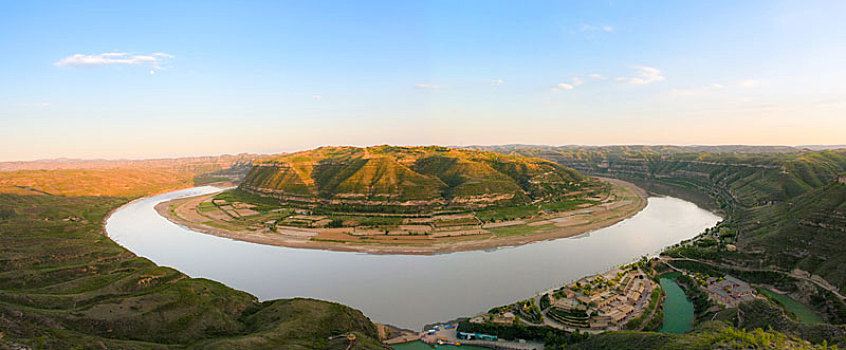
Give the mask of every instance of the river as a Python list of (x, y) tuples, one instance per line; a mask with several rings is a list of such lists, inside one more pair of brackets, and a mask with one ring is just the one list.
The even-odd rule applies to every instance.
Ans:
[(138, 255), (148, 258), (159, 265), (172, 267), (192, 277), (208, 278), (255, 295), (262, 300), (281, 298), (308, 297), (339, 302), (361, 310), (374, 321), (415, 330), (426, 324), (482, 313), (493, 307), (510, 303), (559, 286), (583, 276), (598, 273), (647, 255), (655, 254), (663, 248), (694, 236), (719, 221), (720, 217), (689, 202), (670, 197), (650, 197), (646, 208), (634, 216), (614, 225), (575, 237), (482, 251), (461, 252), (428, 256), (400, 255), (374, 255), (359, 253), (277, 247), (239, 241), (198, 233), (166, 220), (155, 212), (154, 207), (159, 202), (220, 191), (214, 187), (205, 186), (172, 192), (135, 201), (116, 210), (107, 220), (106, 230), (111, 239)]

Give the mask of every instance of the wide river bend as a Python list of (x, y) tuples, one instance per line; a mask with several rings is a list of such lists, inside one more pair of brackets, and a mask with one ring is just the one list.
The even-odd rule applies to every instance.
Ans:
[(134, 201), (116, 210), (107, 220), (106, 230), (110, 238), (136, 254), (147, 258), (162, 266), (172, 267), (192, 277), (208, 278), (255, 295), (262, 300), (281, 298), (306, 297), (335, 301), (360, 309), (374, 321), (418, 331), (424, 324), (483, 313), (492, 307), (510, 303), (555, 288), (573, 280), (633, 261), (641, 256), (654, 254), (665, 247), (695, 236), (718, 221), (720, 217), (689, 202), (670, 197), (650, 197), (646, 208), (632, 217), (614, 225), (578, 236), (490, 250), (452, 253), (428, 256), (412, 255), (378, 255), (270, 246), (228, 239), (195, 232), (162, 218), (153, 208), (157, 204), (169, 200), (212, 193), (221, 189), (205, 186), (167, 193)]

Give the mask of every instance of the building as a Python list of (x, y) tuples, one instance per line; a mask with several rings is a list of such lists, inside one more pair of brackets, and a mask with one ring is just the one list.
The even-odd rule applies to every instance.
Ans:
[(461, 332), (456, 329), (456, 338), (464, 340), (476, 340), (493, 341), (497, 341), (498, 337), (494, 335), (490, 335), (477, 333), (473, 333)]
[(570, 298), (559, 298), (553, 303), (553, 307), (560, 309), (569, 311), (575, 309), (586, 309), (578, 300)]
[(718, 281), (716, 278), (708, 278), (706, 289), (710, 298), (721, 303), (727, 307), (737, 307), (741, 302), (748, 301), (755, 299), (756, 291), (747, 283), (726, 274), (723, 280)]
[(507, 313), (500, 314), (496, 314), (491, 316), (491, 322), (495, 324), (504, 325), (513, 325), (516, 318), (514, 314), (510, 312), (505, 312)]
[(846, 174), (842, 175), (839, 175), (837, 178), (837, 182), (841, 183), (842, 184), (846, 184)]

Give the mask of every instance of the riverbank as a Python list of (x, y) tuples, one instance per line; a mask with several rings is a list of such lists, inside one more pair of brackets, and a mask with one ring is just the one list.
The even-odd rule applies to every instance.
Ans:
[(239, 230), (222, 222), (217, 222), (200, 214), (197, 209), (202, 202), (209, 201), (213, 194), (167, 201), (155, 206), (155, 210), (162, 216), (173, 222), (187, 227), (198, 232), (231, 239), (269, 245), (298, 248), (382, 254), (425, 255), (500, 248), (575, 236), (613, 225), (633, 216), (647, 206), (647, 192), (628, 182), (614, 179), (600, 178), (604, 182), (612, 184), (620, 197), (627, 199), (586, 208), (538, 216), (531, 219), (497, 223), (495, 227), (484, 227), (481, 234), (465, 236), (449, 236), (436, 239), (425, 236), (392, 237), (393, 241), (374, 241), (363, 238), (359, 241), (343, 240), (341, 235), (349, 235), (328, 229), (293, 229), (287, 234), (257, 230)]

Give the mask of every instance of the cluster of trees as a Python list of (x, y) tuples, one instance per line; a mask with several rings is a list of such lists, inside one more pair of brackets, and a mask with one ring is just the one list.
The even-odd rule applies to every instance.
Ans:
[(685, 275), (679, 275), (676, 280), (694, 306), (694, 314), (701, 317), (713, 303), (709, 298), (707, 293), (700, 288), (698, 282), (692, 277)]
[(589, 334), (577, 332), (572, 333), (547, 327), (531, 326), (527, 326), (519, 324), (511, 325), (499, 325), (491, 323), (477, 324), (466, 321), (459, 322), (458, 331), (467, 332), (496, 335), (500, 338), (511, 340), (524, 339), (529, 340), (544, 341), (547, 349), (560, 349), (567, 344), (571, 344), (583, 341), (589, 337)]

